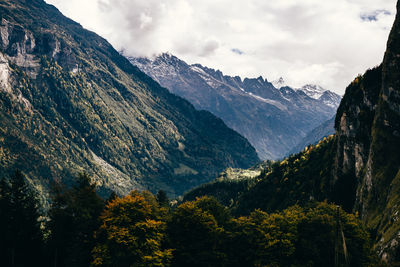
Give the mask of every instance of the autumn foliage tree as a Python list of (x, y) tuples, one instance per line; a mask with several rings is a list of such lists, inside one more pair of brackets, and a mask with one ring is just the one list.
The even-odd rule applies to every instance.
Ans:
[(172, 250), (163, 248), (163, 243), (165, 239), (165, 232), (166, 222), (163, 220), (166, 213), (165, 209), (161, 208), (153, 195), (148, 192), (139, 193), (138, 191), (134, 191), (122, 198), (116, 198), (108, 204), (100, 217), (102, 223), (95, 235), (97, 244), (92, 251), (93, 257), (92, 266), (168, 266), (172, 256)]

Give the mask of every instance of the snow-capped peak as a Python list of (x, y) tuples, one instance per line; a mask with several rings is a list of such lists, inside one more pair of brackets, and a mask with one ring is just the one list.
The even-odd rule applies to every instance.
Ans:
[(280, 89), (282, 87), (288, 86), (287, 85), (285, 81), (281, 76), (278, 80), (272, 81), (273, 86), (278, 89)]
[(300, 90), (304, 92), (304, 93), (310, 97), (315, 99), (319, 99), (326, 90), (320, 86), (319, 85), (307, 84), (300, 88), (295, 89), (298, 90)]

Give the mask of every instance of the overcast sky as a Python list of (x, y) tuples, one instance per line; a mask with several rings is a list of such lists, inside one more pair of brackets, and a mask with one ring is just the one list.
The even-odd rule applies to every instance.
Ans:
[(197, 63), (220, 70), (228, 75), (246, 77), (257, 77), (261, 75), (271, 81), (282, 76), (291, 86), (300, 86), (307, 83), (315, 83), (341, 94), (357, 74), (362, 73), (368, 68), (376, 66), (382, 61), (388, 35), (394, 19), (396, 0), (278, 0), (274, 1), (258, 0), (96, 0), (45, 0), (54, 5), (67, 16), (82, 24), (86, 28), (96, 32), (105, 38), (118, 50), (124, 50), (127, 55), (136, 56), (150, 56), (167, 51), (190, 63)]

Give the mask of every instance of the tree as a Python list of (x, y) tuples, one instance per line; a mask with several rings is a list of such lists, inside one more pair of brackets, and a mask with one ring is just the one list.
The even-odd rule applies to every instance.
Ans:
[(230, 245), (231, 243), (230, 257), (232, 266), (288, 266), (295, 251), (295, 246), (297, 238), (297, 225), (304, 215), (301, 208), (295, 206), (280, 213), (268, 214), (260, 210), (256, 210), (246, 217), (242, 217), (233, 220), (233, 224), (231, 230), (231, 236)]
[(160, 206), (162, 206), (167, 207), (169, 204), (169, 200), (165, 191), (161, 190), (160, 189), (157, 193), (156, 198)]
[(92, 251), (93, 257), (92, 266), (168, 266), (172, 256), (172, 250), (163, 248), (163, 243), (165, 239), (165, 230), (166, 224), (164, 220), (165, 209), (160, 208), (156, 199), (151, 193), (146, 191), (142, 193), (135, 191), (122, 198), (117, 198), (108, 203), (100, 218), (102, 223), (95, 235), (96, 239), (96, 245)]
[(296, 245), (296, 259), (299, 265), (305, 265), (312, 263), (316, 266), (334, 266), (335, 258), (335, 246), (339, 246), (338, 254), (339, 266), (346, 265), (346, 253), (347, 255), (348, 266), (367, 266), (371, 263), (373, 256), (371, 248), (369, 234), (361, 222), (355, 215), (347, 213), (335, 205), (322, 202), (318, 203), (306, 210), (304, 219), (298, 223), (298, 241)]
[(0, 251), (2, 266), (24, 266), (41, 265), (43, 258), (43, 234), (40, 227), (40, 223), (39, 202), (33, 190), (22, 173), (17, 170), (8, 180), (2, 179), (0, 183), (0, 216), (1, 220), (0, 231)]
[(369, 266), (373, 260), (369, 237), (368, 233), (362, 224), (354, 215), (346, 213), (335, 205), (324, 203), (316, 203), (305, 209), (295, 205), (279, 212), (269, 214), (260, 210), (256, 210), (246, 217), (241, 217), (233, 220), (230, 229), (229, 251), (230, 266), (334, 266), (335, 258), (335, 246), (337, 249), (339, 266)]
[(173, 213), (171, 219), (168, 224), (168, 233), (170, 242), (170, 246), (174, 249), (174, 253), (173, 266), (225, 266), (227, 259), (224, 247), (226, 236), (222, 223), (225, 223), (228, 217), (226, 209), (214, 199), (206, 196), (191, 202), (186, 202), (177, 207)]
[(94, 232), (100, 225), (99, 217), (104, 207), (104, 201), (97, 195), (95, 185), (90, 181), (90, 177), (87, 174), (83, 173), (78, 176), (75, 185), (71, 188), (67, 188), (62, 185), (56, 185), (53, 187), (52, 204), (49, 213), (50, 220), (48, 226), (51, 233), (49, 243), (49, 247), (51, 251), (53, 266), (89, 266), (91, 259), (91, 251), (94, 246)]

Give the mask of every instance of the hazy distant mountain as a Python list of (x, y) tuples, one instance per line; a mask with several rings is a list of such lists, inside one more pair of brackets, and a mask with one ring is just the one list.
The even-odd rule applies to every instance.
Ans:
[(335, 117), (333, 117), (312, 130), (287, 154), (293, 154), (298, 152), (302, 150), (307, 146), (311, 144), (312, 145), (317, 144), (322, 138), (326, 137), (335, 133), (334, 127), (335, 121)]
[(313, 129), (333, 116), (340, 101), (340, 96), (332, 92), (325, 90), (318, 86), (308, 85), (298, 89), (288, 87), (282, 77), (277, 82), (271, 83), (262, 77), (254, 78), (245, 78), (226, 76), (221, 71), (208, 68), (199, 64), (190, 65), (170, 54), (165, 53), (153, 59), (145, 58), (128, 58), (132, 63), (172, 92), (187, 99), (198, 109), (205, 109), (223, 119), (226, 124), (246, 137), (256, 149), (261, 159), (277, 159), (287, 154), (304, 137)]

